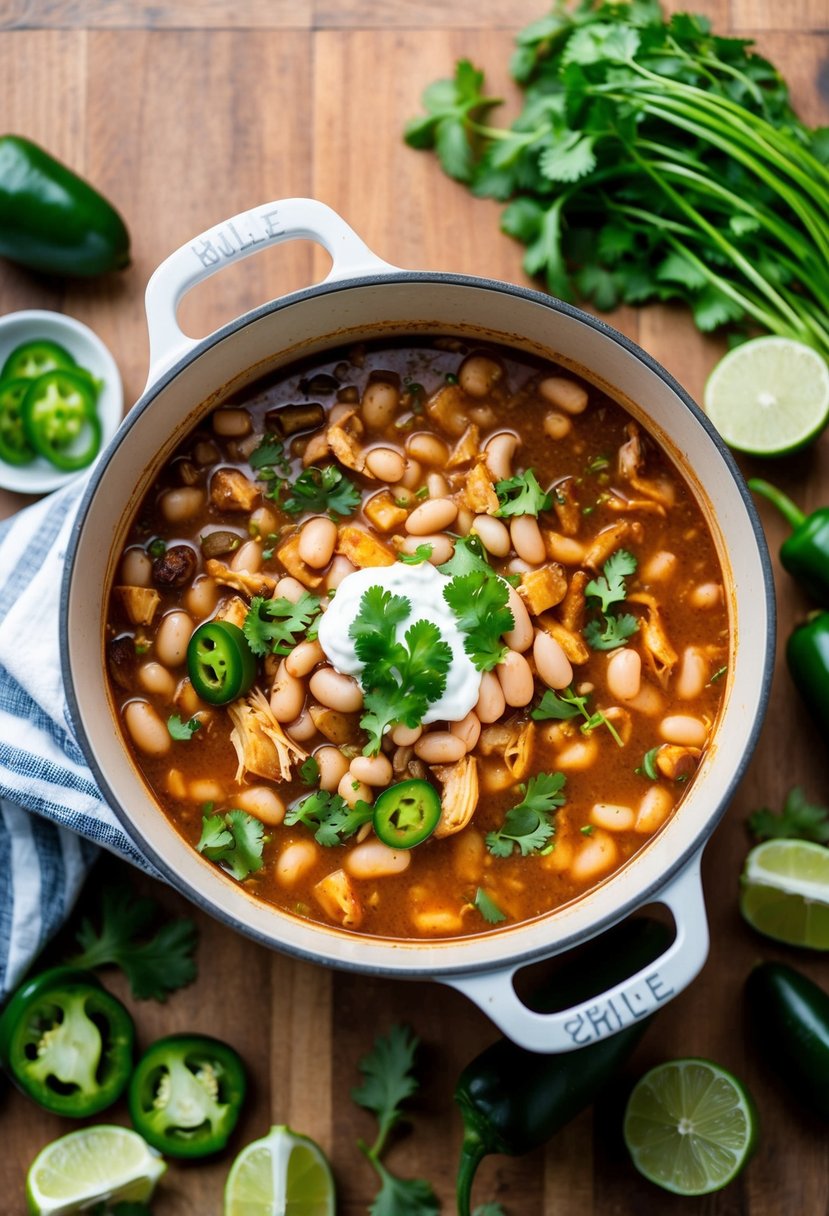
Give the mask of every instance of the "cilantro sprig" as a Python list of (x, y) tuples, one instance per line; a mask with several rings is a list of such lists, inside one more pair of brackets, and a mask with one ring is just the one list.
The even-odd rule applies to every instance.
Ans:
[(507, 811), (500, 829), (487, 833), (486, 846), (493, 855), (504, 858), (510, 857), (517, 847), (523, 856), (545, 851), (555, 830), (550, 815), (567, 801), (562, 793), (566, 779), (563, 773), (557, 772), (552, 774), (541, 772), (530, 778), (526, 784), (518, 787), (522, 795), (521, 801)]
[(829, 808), (810, 803), (801, 787), (795, 786), (789, 792), (779, 813), (765, 807), (757, 809), (748, 818), (749, 829), (758, 840), (782, 838), (796, 838), (829, 845)]
[(552, 496), (542, 490), (532, 469), (529, 469), (522, 473), (496, 483), (495, 490), (500, 504), (496, 515), (503, 517), (526, 515), (538, 516), (541, 511), (548, 510), (552, 503)]
[(414, 621), (406, 630), (403, 641), (397, 640), (397, 627), (410, 616), (411, 604), (406, 597), (394, 595), (379, 586), (368, 587), (361, 598), (359, 610), (349, 629), (357, 658), (364, 665), (359, 677), (364, 691), (364, 712), (359, 723), (370, 737), (364, 753), (372, 756), (379, 751), (383, 735), (394, 722), (413, 727), (420, 725), (429, 705), (440, 697), (444, 691), (452, 654), (450, 646), (441, 639), (438, 627), (425, 619)]
[(186, 918), (167, 918), (156, 928), (162, 909), (154, 899), (136, 896), (128, 885), (105, 887), (101, 891), (97, 916), (83, 918), (75, 936), (81, 951), (67, 960), (70, 966), (90, 970), (109, 965), (116, 965), (127, 975), (134, 998), (164, 1002), (169, 994), (193, 981), (198, 973), (194, 957), (198, 934), (194, 922)]
[(612, 723), (601, 710), (595, 710), (591, 713), (586, 706), (590, 696), (576, 694), (571, 686), (562, 691), (546, 690), (539, 705), (530, 713), (533, 720), (570, 720), (580, 715), (585, 719), (580, 727), (581, 733), (589, 734), (598, 727), (605, 726), (619, 747), (623, 747), (623, 742)]
[(362, 826), (372, 821), (373, 809), (371, 805), (360, 799), (351, 808), (340, 795), (322, 790), (317, 790), (286, 811), (284, 822), (288, 827), (301, 823), (313, 831), (316, 841), (325, 848), (342, 844)]
[(477, 887), (473, 903), (475, 907), (487, 923), (492, 924), (501, 923), (507, 919), (506, 915), (483, 887)]
[(405, 564), (412, 565), (417, 565), (429, 560), (433, 550), (433, 545), (429, 543), (417, 544), (413, 553), (409, 554), (401, 552), (398, 556), (398, 560)]
[(282, 655), (289, 654), (297, 642), (299, 633), (313, 634), (316, 621), (321, 609), (321, 599), (304, 591), (296, 603), (282, 597), (268, 599), (257, 596), (253, 597), (243, 626), (243, 632), (253, 653), (261, 658), (271, 653)]
[(443, 591), (444, 598), (456, 617), (458, 626), (464, 636), (464, 648), (478, 671), (490, 671), (503, 659), (509, 648), (502, 640), (502, 635), (514, 628), (514, 617), (508, 606), (509, 590), (507, 584), (490, 570), (474, 570), (468, 574), (455, 576)]
[(588, 582), (585, 588), (586, 597), (600, 600), (600, 618), (589, 621), (584, 630), (584, 638), (590, 647), (597, 650), (611, 650), (621, 645), (639, 629), (639, 623), (636, 617), (629, 613), (620, 613), (610, 610), (627, 598), (626, 579), (637, 570), (638, 560), (627, 550), (619, 549), (603, 564), (601, 576)]
[(479, 538), (473, 534), (455, 538), (453, 555), (449, 560), (438, 567), (440, 572), (449, 576), (461, 576), (476, 571), (491, 572), (491, 567), (487, 559), (485, 550)]
[(265, 835), (263, 823), (254, 816), (238, 809), (232, 809), (222, 814), (204, 814), (201, 835), (196, 846), (197, 850), (210, 860), (220, 863), (239, 882), (261, 869), (263, 862), (262, 856), (264, 845), (270, 839)]
[(201, 727), (202, 723), (196, 716), (190, 717), (187, 721), (183, 721), (180, 715), (170, 715), (167, 720), (167, 728), (172, 739), (179, 741), (189, 741), (193, 736)]
[(333, 518), (350, 516), (355, 512), (361, 501), (360, 493), (356, 487), (336, 465), (328, 465), (322, 468), (311, 466), (303, 471), (293, 484), (291, 490), (282, 503), (282, 508), (290, 514), (298, 515), (304, 513), (326, 513)]
[(376, 1116), (379, 1130), (371, 1146), (361, 1140), (358, 1145), (380, 1178), (381, 1188), (370, 1208), (370, 1216), (437, 1216), (441, 1206), (429, 1183), (422, 1179), (402, 1179), (391, 1173), (382, 1161), (390, 1133), (405, 1117), (403, 1105), (419, 1088), (414, 1073), (414, 1062), (420, 1039), (408, 1027), (394, 1023), (387, 1036), (378, 1036), (371, 1051), (360, 1060), (359, 1068), (364, 1077), (362, 1083), (350, 1091), (353, 1101)]

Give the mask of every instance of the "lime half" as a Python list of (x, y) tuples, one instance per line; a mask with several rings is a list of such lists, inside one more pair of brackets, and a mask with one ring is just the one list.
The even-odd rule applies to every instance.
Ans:
[(335, 1188), (330, 1166), (321, 1148), (311, 1139), (293, 1132), (284, 1125), (272, 1127), (267, 1136), (248, 1145), (237, 1156), (230, 1169), (224, 1194), (224, 1216), (335, 1216)]
[(758, 1129), (758, 1119), (752, 1099), (740, 1082), (723, 1068), (702, 1059), (682, 1059), (665, 1063), (651, 1070), (635, 1086), (626, 1109), (624, 1121), (624, 1139), (636, 1167), (646, 1178), (667, 1190), (683, 1195), (702, 1195), (721, 1189), (739, 1174), (754, 1150)]
[(769, 840), (757, 846), (748, 854), (741, 877), (740, 911), (751, 926), (766, 936), (794, 945), (820, 950), (829, 950), (829, 849), (817, 843), (792, 839)]
[(760, 456), (781, 456), (798, 450), (816, 437), (829, 421), (829, 367), (823, 357), (813, 348), (792, 339), (770, 336), (748, 341), (726, 354), (714, 368), (704, 388), (704, 410), (726, 443), (737, 450)]
[(166, 1165), (135, 1131), (115, 1125), (98, 1125), (82, 1128), (47, 1144), (34, 1160), (27, 1175), (26, 1192), (30, 1211), (37, 1216), (67, 1216), (90, 1208), (101, 1201), (146, 1203), (151, 1197), (158, 1179), (165, 1171)]

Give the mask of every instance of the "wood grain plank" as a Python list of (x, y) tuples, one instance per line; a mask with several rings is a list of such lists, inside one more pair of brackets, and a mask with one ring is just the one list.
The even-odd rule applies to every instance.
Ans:
[(73, 28), (98, 29), (193, 29), (228, 30), (293, 28), (305, 29), (311, 26), (312, 0), (210, 0), (162, 0), (158, 4), (145, 0), (9, 0), (0, 16), (0, 29)]
[(785, 5), (771, 5), (765, 0), (731, 0), (732, 28), (735, 34), (743, 35), (755, 32), (780, 32), (805, 34), (829, 29), (829, 11), (824, 0), (786, 0)]

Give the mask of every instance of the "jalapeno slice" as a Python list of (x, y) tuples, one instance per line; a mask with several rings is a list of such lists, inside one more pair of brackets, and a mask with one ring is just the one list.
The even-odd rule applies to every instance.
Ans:
[(227, 620), (206, 621), (194, 631), (188, 644), (187, 657), (188, 672), (194, 689), (203, 700), (215, 705), (225, 704), (245, 694), (254, 682), (257, 670), (257, 661), (241, 629)]
[(375, 833), (381, 841), (390, 847), (400, 849), (412, 848), (427, 839), (437, 827), (440, 818), (441, 808), (440, 795), (430, 783), (421, 779), (412, 779), (392, 785), (378, 797), (374, 805), (373, 822)]
[(12, 465), (24, 465), (30, 463), (35, 457), (35, 451), (27, 440), (24, 430), (21, 409), (23, 400), (30, 386), (30, 380), (18, 378), (0, 382), (0, 458)]
[(132, 1070), (134, 1027), (132, 1018), (122, 1003), (104, 989), (91, 972), (62, 967), (49, 970), (23, 983), (15, 992), (0, 1017), (0, 1060), (19, 1089), (45, 1109), (63, 1116), (79, 1118), (95, 1114), (110, 1106), (125, 1089)]
[(128, 1103), (133, 1126), (149, 1144), (166, 1155), (187, 1158), (202, 1157), (218, 1151), (225, 1146), (237, 1122), (246, 1091), (246, 1076), (242, 1060), (231, 1046), (209, 1036), (172, 1035), (153, 1043), (137, 1064), (129, 1085)]
[(37, 339), (20, 344), (8, 356), (0, 372), (0, 378), (20, 378), (33, 379), (49, 371), (64, 368), (74, 368), (78, 365), (72, 354), (59, 344), (47, 339)]
[(97, 392), (93, 381), (86, 374), (66, 369), (55, 369), (32, 380), (21, 405), (24, 433), (32, 447), (59, 469), (66, 471), (78, 470), (89, 465), (101, 447), (101, 424), (96, 411)]

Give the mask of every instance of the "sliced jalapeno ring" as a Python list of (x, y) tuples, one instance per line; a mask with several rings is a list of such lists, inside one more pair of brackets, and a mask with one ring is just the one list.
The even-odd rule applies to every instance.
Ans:
[(22, 418), (22, 402), (30, 386), (31, 381), (21, 378), (0, 381), (0, 458), (12, 465), (22, 465), (30, 463), (35, 457), (36, 452), (26, 438)]
[(78, 366), (72, 354), (59, 344), (47, 339), (37, 339), (20, 344), (9, 354), (0, 372), (0, 379), (21, 378), (32, 379), (55, 369), (73, 369)]
[(96, 411), (97, 390), (88, 375), (66, 369), (56, 369), (33, 379), (20, 407), (25, 435), (32, 447), (59, 469), (66, 471), (78, 470), (90, 464), (101, 446), (101, 423)]
[(420, 779), (412, 779), (395, 784), (384, 791), (377, 799), (374, 805), (373, 822), (375, 833), (381, 841), (390, 847), (400, 849), (412, 848), (427, 839), (437, 827), (441, 812), (441, 801), (437, 790), (427, 781)]
[(194, 690), (204, 700), (213, 705), (225, 704), (247, 693), (254, 681), (257, 670), (257, 661), (241, 629), (228, 621), (212, 620), (204, 623), (195, 630), (188, 645), (187, 656), (188, 671)]

